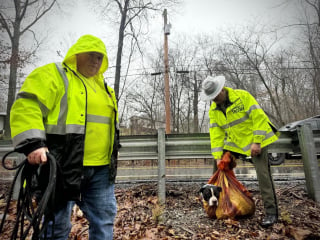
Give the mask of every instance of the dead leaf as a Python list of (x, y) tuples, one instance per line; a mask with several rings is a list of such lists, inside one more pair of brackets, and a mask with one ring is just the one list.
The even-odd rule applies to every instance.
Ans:
[(309, 230), (303, 229), (302, 228), (289, 226), (288, 229), (288, 234), (293, 237), (294, 237), (295, 240), (303, 240), (308, 239), (308, 235), (309, 236), (313, 233)]
[(157, 237), (158, 229), (156, 228), (150, 228), (152, 229), (147, 229), (145, 235), (146, 237), (143, 239), (148, 240), (154, 240), (158, 239)]

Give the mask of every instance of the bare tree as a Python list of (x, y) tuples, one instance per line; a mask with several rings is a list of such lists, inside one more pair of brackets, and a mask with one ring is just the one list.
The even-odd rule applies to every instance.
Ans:
[[(307, 75), (307, 71), (304, 69), (302, 64), (299, 64), (297, 52), (292, 49), (284, 49), (279, 51), (269, 58), (269, 60), (266, 64), (266, 69), (265, 73), (268, 79), (272, 79), (273, 93), (280, 110), (282, 114), (282, 118), (285, 123), (295, 121), (310, 116), (310, 111), (313, 107), (310, 107), (310, 98), (312, 95), (313, 88), (310, 88), (311, 82)], [(273, 114), (271, 105), (269, 103), (268, 112)], [(263, 104), (268, 105), (266, 100)]]
[(0, 72), (0, 112), (5, 112), (6, 108), (5, 104), (7, 100), (6, 98), (7, 94), (7, 74), (8, 70), (7, 69), (9, 65), (10, 61), (10, 57), (9, 52), (10, 54), (10, 49), (9, 45), (4, 39), (4, 30), (0, 24)]
[[(170, 71), (170, 97), (172, 126), (175, 132), (185, 132), (198, 131), (198, 119), (192, 121), (192, 118), (198, 118), (198, 90), (194, 96), (194, 82), (192, 69), (190, 67), (196, 55), (197, 47), (192, 47), (192, 44), (186, 41), (187, 38), (184, 36), (183, 40), (179, 40), (178, 47), (173, 47), (170, 52), (170, 62), (171, 66)], [(158, 55), (150, 59), (152, 68), (154, 72), (150, 78), (147, 74), (142, 76), (131, 84), (127, 94), (131, 97), (129, 102), (130, 108), (135, 110), (136, 114), (148, 118), (153, 123), (159, 123), (164, 122), (164, 83), (162, 78), (163, 70), (163, 52), (160, 46), (157, 50)], [(194, 103), (194, 99), (196, 99), (197, 103), (195, 107)], [(196, 86), (200, 86), (197, 80), (196, 82)], [(192, 124), (196, 124), (197, 126), (192, 127)]]
[[(202, 80), (208, 75), (223, 74), (227, 76), (229, 86), (248, 90), (256, 97), (273, 121), (279, 126), (291, 121), (297, 120), (313, 113), (319, 104), (315, 104), (313, 98), (318, 95), (315, 79), (317, 75), (314, 70), (319, 69), (317, 64), (309, 71), (298, 62), (302, 62), (302, 55), (295, 49), (285, 49), (280, 44), (279, 33), (262, 27), (258, 29), (250, 27), (243, 30), (220, 38), (215, 42), (212, 36), (205, 36), (201, 41), (189, 43), (183, 41), (175, 45), (170, 45), (169, 59), (170, 63), (170, 94), (172, 121), (173, 129), (177, 132), (191, 132), (191, 123), (193, 119), (194, 133), (197, 129), (204, 130), (205, 117), (208, 105), (200, 104), (198, 96)], [(145, 87), (148, 83), (149, 90), (142, 92), (139, 86), (137, 90), (130, 82), (126, 90), (129, 94), (123, 99), (130, 105), (123, 111), (127, 112), (131, 109), (136, 113), (144, 116), (153, 122), (161, 119), (161, 114), (155, 105), (163, 104), (163, 95), (156, 95), (157, 91), (163, 94), (160, 78), (143, 75), (134, 81), (144, 82)], [(122, 46), (135, 46), (137, 50), (142, 50), (141, 46), (131, 33), (132, 27), (124, 30), (123, 38), (129, 40), (132, 44), (121, 45), (122, 51), (126, 48)], [(318, 57), (318, 46), (314, 29), (309, 28), (310, 32), (308, 42), (312, 42), (313, 52), (307, 51)], [(124, 90), (126, 76), (129, 71), (128, 64), (125, 75), (121, 77), (122, 87), (119, 92)], [(159, 50), (155, 57), (160, 64), (163, 56)], [(162, 65), (158, 64), (155, 71), (163, 72)], [(150, 84), (158, 81), (157, 90), (154, 91), (155, 85)], [(122, 68), (118, 65), (121, 61), (116, 63), (120, 74)], [(306, 106), (310, 102), (314, 103), (312, 107)], [(142, 25), (132, 24), (135, 28)], [(177, 71), (184, 71), (183, 75)], [(198, 117), (201, 116), (200, 125)], [(123, 96), (119, 93), (119, 97)]]
[(310, 75), (313, 81), (314, 87), (315, 85), (314, 92), (314, 96), (317, 96), (318, 102), (317, 106), (319, 107), (320, 105), (320, 0), (306, 0), (307, 4), (314, 10), (314, 19), (311, 19), (312, 22), (307, 22), (306, 25), (306, 33), (305, 35), (307, 39), (309, 56), (312, 67), (313, 67), (311, 72), (310, 70)]
[[(122, 123), (127, 122), (128, 127), (130, 124), (130, 129), (134, 129), (136, 131), (131, 131), (131, 134), (134, 133), (136, 134), (138, 130), (142, 130), (142, 126), (137, 127), (138, 121), (143, 119), (143, 124), (150, 126), (148, 132), (156, 132), (158, 125), (162, 123), (164, 119), (164, 84), (161, 78), (161, 73), (163, 69), (162, 64), (161, 58), (156, 57), (151, 59), (150, 58), (151, 65), (154, 72), (150, 74), (149, 72), (145, 72), (137, 75), (135, 79), (129, 83), (125, 96), (122, 100), (126, 102), (124, 108), (122, 104), (123, 111), (122, 118)], [(157, 55), (155, 56), (161, 55), (161, 50), (157, 49)]]
[[(291, 66), (291, 69), (294, 70), (295, 74), (290, 76), (290, 81), (295, 84), (297, 95), (293, 95), (295, 99), (299, 98), (299, 102), (296, 102), (292, 105), (296, 112), (291, 114), (296, 116), (296, 120), (297, 120), (319, 114), (320, 104), (320, 29), (320, 0), (302, 0), (301, 5), (304, 12), (300, 16), (297, 23), (285, 26), (287, 28), (299, 30), (301, 34), (296, 39), (294, 51), (296, 66)], [(287, 82), (287, 86), (290, 86), (290, 82)], [(298, 75), (299, 79), (295, 80)]]
[[(0, 37), (1, 35), (0, 42), (0, 63), (3, 64), (9, 64), (10, 62), (10, 48), (9, 44), (5, 41), (5, 31), (6, 31), (0, 23)], [(0, 7), (1, 9), (1, 4)]]
[(198, 47), (197, 45), (193, 43), (192, 39), (185, 35), (181, 35), (178, 39), (170, 52), (169, 58), (171, 67), (170, 78), (170, 97), (172, 121), (172, 125), (175, 132), (197, 132), (199, 127), (198, 124), (198, 91), (194, 89), (198, 87), (198, 83), (195, 78), (196, 74), (194, 66), (197, 57)]
[(32, 30), (32, 26), (33, 26), (47, 13), (52, 9), (57, 0), (31, 0), (33, 1), (25, 0), (16, 0), (10, 1), (2, 2), (0, 10), (0, 25), (4, 28), (6, 33), (9, 38), (11, 45), (10, 62), (9, 85), (8, 90), (7, 113), (5, 124), (5, 136), (8, 138), (11, 134), (9, 121), (10, 111), (12, 105), (14, 101), (16, 92), (17, 76), (17, 71), (20, 65), (23, 61), (21, 52), (20, 47), (20, 39), (22, 35), (26, 34), (26, 32), (30, 32), (36, 42), (35, 34)]
[(263, 31), (259, 30), (259, 31), (249, 27), (244, 30), (231, 33), (229, 31), (224, 37), (220, 36), (218, 42), (209, 36), (198, 41), (201, 47), (203, 53), (202, 60), (202, 65), (206, 70), (208, 75), (216, 75), (221, 74), (225, 75), (228, 80), (226, 84), (227, 86), (235, 88), (244, 89), (248, 91), (254, 96), (264, 102), (268, 109), (274, 110), (268, 112), (269, 116), (281, 125), (283, 124), (280, 113), (279, 101), (274, 94), (274, 88), (272, 79), (268, 73), (267, 75), (267, 67), (269, 60), (269, 56), (272, 56), (273, 51), (273, 46), (277, 43), (278, 39), (275, 33), (272, 38), (266, 38)]
[[(163, 84), (157, 76), (150, 76), (149, 77), (147, 73), (142, 79), (139, 79), (133, 88), (133, 90), (128, 95), (128, 105), (134, 112), (134, 116), (138, 117), (145, 120), (148, 124), (149, 129), (155, 133), (157, 128), (157, 122), (161, 122), (164, 115), (163, 112), (162, 104), (164, 100), (160, 92), (163, 91)], [(142, 92), (141, 89), (145, 89)]]
[(152, 1), (138, 0), (126, 0), (122, 1), (118, 0), (107, 0), (104, 2), (100, 1), (100, 5), (107, 3), (103, 7), (103, 14), (109, 17), (110, 20), (115, 19), (121, 19), (115, 23), (118, 24), (118, 39), (117, 52), (116, 63), (115, 80), (114, 87), (115, 93), (118, 100), (120, 97), (120, 85), (121, 75), (122, 59), (124, 48), (124, 43), (126, 38), (135, 42), (136, 47), (142, 56), (141, 36), (147, 34), (148, 30), (149, 17), (151, 12), (160, 12), (164, 6), (171, 6), (179, 2), (179, 0)]

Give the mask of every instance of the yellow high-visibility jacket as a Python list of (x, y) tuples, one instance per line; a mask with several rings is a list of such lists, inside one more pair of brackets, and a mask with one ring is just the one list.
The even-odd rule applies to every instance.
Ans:
[(215, 102), (212, 103), (209, 111), (210, 125), (210, 129), (211, 151), (214, 159), (221, 159), (224, 150), (227, 150), (250, 156), (251, 154), (250, 148), (252, 143), (260, 143), (262, 148), (274, 142), (278, 139), (279, 133), (270, 121), (268, 117), (251, 94), (245, 90), (233, 89), (227, 87), (223, 87), (228, 91), (228, 95), (231, 105), (227, 107), (225, 115), (218, 107)]
[[(12, 107), (10, 117), (11, 133), (14, 147), (18, 148), (23, 145), (21, 152), (27, 154), (40, 147), (47, 146), (50, 153), (54, 155), (61, 168), (63, 176), (63, 191), (67, 199), (78, 199), (83, 166), (97, 166), (110, 164), (114, 141), (115, 132), (118, 124), (118, 114), (115, 94), (113, 89), (105, 85), (103, 75), (108, 67), (108, 59), (104, 43), (98, 38), (91, 35), (84, 35), (70, 48), (61, 64), (50, 63), (36, 69), (28, 76), (23, 84), (15, 102)], [(104, 55), (99, 73), (91, 78), (86, 78), (77, 71), (76, 54), (86, 52), (98, 52)]]

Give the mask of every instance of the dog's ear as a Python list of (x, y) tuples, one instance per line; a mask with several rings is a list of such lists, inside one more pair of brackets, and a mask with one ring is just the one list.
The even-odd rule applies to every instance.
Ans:
[(223, 189), (219, 186), (217, 186), (218, 193), (219, 192), (223, 191), (221, 190)]
[(208, 184), (203, 185), (199, 191), (201, 193), (203, 193), (204, 189), (208, 186), (207, 185)]

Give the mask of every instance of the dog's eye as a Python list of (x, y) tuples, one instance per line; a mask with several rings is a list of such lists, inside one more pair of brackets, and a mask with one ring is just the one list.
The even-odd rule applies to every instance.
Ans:
[(204, 192), (203, 190), (202, 195), (205, 201), (206, 200), (207, 201), (211, 198), (212, 194), (210, 190), (211, 189), (206, 189), (208, 188), (204, 189)]

